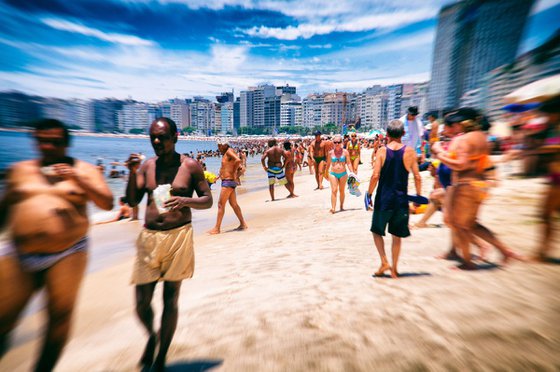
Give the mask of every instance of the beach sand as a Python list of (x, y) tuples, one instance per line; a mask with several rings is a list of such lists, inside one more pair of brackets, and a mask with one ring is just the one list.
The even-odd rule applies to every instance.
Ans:
[[(305, 169), (296, 175), (296, 193), (301, 197), (270, 202), (267, 189), (239, 194), (239, 202), (250, 228), (242, 232), (230, 231), (238, 225), (229, 206), (221, 235), (210, 236), (199, 230), (195, 234), (196, 267), (194, 279), (183, 282), (177, 330), (168, 355), (170, 371), (200, 371), (211, 369), (218, 371), (359, 371), (560, 370), (560, 265), (513, 262), (506, 267), (490, 266), (474, 273), (454, 269), (455, 263), (434, 258), (450, 247), (449, 229), (441, 227), (412, 230), (412, 236), (403, 241), (399, 271), (404, 275), (398, 280), (372, 277), (380, 264), (370, 231), (371, 213), (364, 210), (362, 197), (346, 196), (346, 211), (330, 215), (330, 188), (314, 192), (315, 179)], [(56, 371), (134, 371), (147, 339), (134, 313), (133, 287), (129, 285), (134, 253), (134, 241), (141, 225), (132, 221), (92, 227), (92, 250), (129, 247), (129, 252), (107, 268), (90, 273), (83, 283), (72, 336)], [(544, 179), (506, 179), (491, 195), (481, 211), (481, 221), (515, 250), (527, 255), (535, 250), (539, 236), (538, 207), (544, 186)], [(26, 317), (17, 329), (14, 346), (0, 363), (1, 371), (28, 371), (36, 354), (43, 314), (37, 313)], [(360, 167), (361, 190), (366, 191), (371, 169), (369, 163)], [(161, 289), (159, 285), (154, 298), (157, 322), (161, 313)], [(423, 189), (428, 195), (432, 181), (425, 171)], [(215, 215), (217, 200), (211, 211), (193, 211), (194, 219), (207, 213)], [(438, 212), (429, 223), (442, 225), (442, 215)], [(282, 187), (277, 187), (276, 195), (282, 199), (288, 192)], [(500, 256), (493, 252), (490, 259), (499, 264)], [(386, 236), (386, 247), (390, 255), (390, 238)], [(422, 215), (412, 215), (411, 222), (418, 221)], [(558, 233), (553, 245), (560, 248)]]

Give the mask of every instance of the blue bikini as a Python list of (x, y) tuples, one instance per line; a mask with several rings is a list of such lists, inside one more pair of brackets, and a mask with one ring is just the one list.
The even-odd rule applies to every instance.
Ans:
[[(330, 174), (334, 176), (338, 179), (340, 179), (347, 175), (347, 173), (346, 171), (342, 172), (332, 172), (331, 170)], [(333, 156), (332, 158), (331, 156), (331, 162), (339, 162), (346, 163), (346, 158), (344, 155), (339, 158)]]

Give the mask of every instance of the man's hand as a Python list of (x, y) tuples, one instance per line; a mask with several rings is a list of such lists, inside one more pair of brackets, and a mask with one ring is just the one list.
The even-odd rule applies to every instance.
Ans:
[(141, 163), (141, 161), (140, 157), (136, 154), (132, 153), (126, 163), (128, 168), (129, 169), (131, 173), (135, 173), (138, 169)]
[(66, 180), (71, 179), (76, 180), (78, 177), (74, 167), (68, 164), (63, 163), (59, 163), (57, 164), (53, 164), (52, 167), (57, 176), (62, 178)]
[(172, 196), (172, 197), (163, 203), (163, 207), (166, 208), (171, 211), (174, 210), (179, 210), (183, 208), (188, 207), (188, 203), (190, 198), (177, 196)]

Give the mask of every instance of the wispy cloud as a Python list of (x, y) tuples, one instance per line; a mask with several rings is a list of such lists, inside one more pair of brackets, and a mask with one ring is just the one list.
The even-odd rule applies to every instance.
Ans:
[(393, 29), (428, 19), (434, 18), (437, 13), (431, 8), (423, 8), (410, 11), (400, 11), (381, 14), (376, 14), (358, 17), (343, 22), (329, 21), (322, 23), (306, 23), (295, 26), (279, 27), (255, 26), (249, 29), (241, 31), (252, 37), (269, 38), (274, 38), (282, 40), (295, 40), (299, 38), (308, 39), (316, 35), (324, 35), (336, 32), (357, 32), (378, 29)]
[(55, 29), (68, 32), (94, 37), (100, 40), (118, 44), (141, 46), (147, 46), (154, 45), (154, 42), (149, 40), (143, 39), (133, 35), (129, 35), (114, 33), (109, 33), (77, 23), (76, 23), (61, 19), (46, 18), (41, 21), (47, 25)]

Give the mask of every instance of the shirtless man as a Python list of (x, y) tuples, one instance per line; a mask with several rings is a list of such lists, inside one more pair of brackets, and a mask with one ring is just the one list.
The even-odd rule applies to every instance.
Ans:
[[(136, 304), (136, 312), (149, 337), (140, 364), (142, 369), (149, 370), (152, 366), (155, 371), (163, 371), (165, 367), (165, 359), (174, 334), (178, 319), (178, 302), (182, 280), (192, 277), (194, 268), (193, 232), (191, 224), (192, 216), (191, 209), (209, 209), (212, 205), (212, 196), (201, 166), (196, 160), (180, 154), (174, 150), (178, 137), (177, 126), (173, 120), (162, 117), (153, 121), (149, 127), (150, 140), (156, 156), (149, 159), (140, 166), (131, 158), (128, 163), (130, 174), (126, 192), (127, 200), (131, 206), (136, 206), (147, 192), (147, 204), (145, 216), (145, 227), (141, 232), (137, 240), (137, 255), (131, 283), (135, 284)], [(151, 303), (157, 281), (164, 281), (163, 294), (163, 309), (160, 332), (155, 331), (153, 322), (154, 314)], [(170, 193), (162, 193), (163, 185), (171, 186)], [(159, 350), (154, 363), (154, 352), (159, 343)]]
[(104, 210), (111, 210), (113, 206), (113, 196), (102, 175), (95, 166), (67, 156), (67, 150), (70, 140), (69, 132), (62, 122), (52, 119), (44, 119), (37, 122), (34, 134), (40, 158), (16, 163), (9, 171), (6, 182), (7, 190), (0, 203), (0, 228), (8, 227), (12, 241), (10, 256), (0, 257), (0, 359), (7, 348), (8, 335), (15, 325), (19, 315), (35, 291), (45, 288), (47, 301), (48, 317), (46, 335), (35, 367), (35, 371), (51, 371), (55, 367), (68, 338), (73, 310), (80, 285), (86, 268), (88, 241), (87, 233), (89, 226), (86, 204), (91, 201)]
[(240, 169), (240, 165), (242, 161), (231, 147), (227, 141), (223, 140), (218, 143), (218, 148), (222, 156), (222, 161), (219, 175), (222, 185), (219, 198), (217, 219), (215, 227), (207, 233), (214, 235), (221, 232), (221, 225), (225, 211), (226, 203), (229, 202), (235, 214), (239, 220), (240, 224), (235, 230), (241, 231), (247, 229), (248, 227), (242, 215), (241, 209), (237, 202), (235, 189), (238, 185), (236, 181)]
[[(287, 181), (284, 174), (285, 154), (281, 148), (277, 146), (277, 142), (274, 138), (268, 141), (269, 150), (268, 148), (261, 157), (261, 161), (263, 168), (268, 173), (269, 189), (272, 202), (275, 200), (274, 195), (274, 186), (277, 180), (280, 185), (287, 185)], [(268, 162), (265, 166), (265, 162), (268, 158)]]
[(298, 196), (294, 194), (295, 185), (294, 182), (294, 175), (297, 168), (297, 164), (295, 158), (297, 149), (292, 151), (291, 142), (285, 140), (284, 145), (285, 152), (284, 150), (285, 159), (286, 159), (284, 164), (285, 168), (285, 173), (287, 182), (286, 187), (290, 193), (286, 198), (293, 198)]
[(446, 152), (439, 141), (432, 146), (432, 154), (452, 170), (452, 185), (446, 193), (445, 210), (445, 218), (451, 229), (453, 246), (461, 251), (463, 263), (460, 268), (467, 270), (474, 270), (478, 268), (472, 261), (470, 251), (470, 244), (476, 241), (475, 235), (496, 247), (504, 256), (504, 261), (513, 258), (522, 260), (523, 258), (512, 251), (489, 230), (477, 221), (478, 210), (482, 202), (486, 197), (487, 181), (485, 175), (486, 167), (489, 161), (486, 135), (482, 131), (473, 129), (474, 118), (470, 109), (461, 109), (451, 113), (445, 119), (448, 134), (453, 138)]
[(309, 147), (309, 156), (313, 159), (313, 163), (317, 185), (317, 188), (314, 190), (323, 189), (322, 181), (324, 176), (324, 171), (326, 164), (326, 155), (328, 152), (326, 146), (327, 146), (326, 142), (322, 140), (320, 131), (314, 132), (315, 138), (312, 142)]

